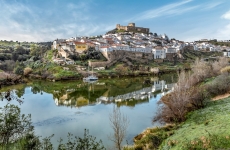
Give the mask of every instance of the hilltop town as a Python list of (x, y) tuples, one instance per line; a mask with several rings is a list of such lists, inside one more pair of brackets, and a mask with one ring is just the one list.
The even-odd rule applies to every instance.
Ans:
[(198, 57), (208, 60), (209, 58), (214, 59), (220, 56), (230, 57), (230, 43), (228, 40), (224, 41), (202, 39), (197, 41), (189, 42), (182, 41), (172, 38), (165, 34), (152, 33), (149, 28), (141, 27), (137, 27), (134, 23), (130, 23), (126, 26), (117, 24), (113, 30), (109, 31), (103, 35), (86, 37), (73, 37), (66, 39), (56, 39), (52, 42), (45, 42), (41, 43), (27, 42), (0, 41), (0, 71), (7, 84), (6, 78), (8, 78), (10, 73), (14, 73), (19, 75), (23, 75), (34, 78), (39, 78), (52, 80), (73, 79), (81, 79), (89, 73), (89, 67), (100, 77), (134, 76), (144, 75), (175, 72), (182, 69), (190, 69), (190, 64)]
[[(74, 60), (70, 58), (72, 55), (76, 55), (80, 56), (86, 53), (88, 49), (95, 50), (93, 51), (99, 52), (105, 57), (107, 61), (91, 61), (88, 65), (95, 67), (109, 67), (118, 61), (124, 62), (132, 66), (134, 61), (139, 61), (143, 64), (153, 61), (158, 62), (171, 61), (175, 61), (175, 59), (183, 59), (183, 55), (181, 55), (181, 51), (186, 48), (189, 48), (189, 50), (199, 51), (216, 52), (223, 52), (223, 55), (229, 57), (230, 55), (230, 45), (228, 46), (215, 45), (216, 40), (214, 40), (210, 43), (208, 39), (203, 39), (199, 41), (191, 42), (186, 42), (174, 39), (175, 38), (170, 39), (166, 34), (151, 33), (149, 28), (137, 27), (136, 28), (135, 23), (129, 23), (128, 26), (122, 26), (119, 24), (117, 24), (115, 29), (110, 31), (105, 34), (100, 36), (90, 37), (77, 37), (66, 39), (57, 39), (53, 41), (52, 49), (57, 49), (59, 55), (55, 56), (53, 59), (54, 62), (61, 64), (61, 63), (74, 64)], [(220, 41), (223, 42), (230, 42), (228, 41)]]

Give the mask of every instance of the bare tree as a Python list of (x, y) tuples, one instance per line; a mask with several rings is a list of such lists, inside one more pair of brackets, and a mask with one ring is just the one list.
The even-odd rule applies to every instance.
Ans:
[(122, 142), (124, 139), (126, 135), (128, 126), (129, 125), (129, 121), (127, 117), (123, 114), (121, 112), (119, 108), (115, 108), (115, 106), (114, 105), (113, 111), (110, 115), (110, 117), (109, 117), (112, 128), (114, 133), (109, 135), (108, 138), (113, 142), (114, 142), (116, 149), (121, 150), (122, 148)]
[(207, 95), (205, 91), (202, 87), (194, 85), (194, 83), (190, 74), (186, 74), (183, 70), (179, 75), (179, 79), (177, 83), (174, 87), (173, 91), (167, 94), (161, 98), (161, 100), (165, 105), (162, 106), (160, 112), (154, 119), (154, 121), (159, 120), (159, 121), (168, 122), (181, 122), (185, 120), (186, 118), (186, 114), (191, 111), (194, 110), (204, 107)]
[(198, 83), (204, 80), (204, 79), (209, 77), (212, 76), (212, 71), (210, 63), (206, 62), (203, 60), (201, 60), (197, 58), (193, 64), (191, 66), (193, 74), (192, 74), (194, 79), (198, 80), (196, 82)]
[(214, 75), (217, 75), (221, 73), (221, 69), (227, 66), (228, 66), (228, 58), (224, 57), (220, 57), (217, 61), (213, 62), (212, 67), (212, 68)]

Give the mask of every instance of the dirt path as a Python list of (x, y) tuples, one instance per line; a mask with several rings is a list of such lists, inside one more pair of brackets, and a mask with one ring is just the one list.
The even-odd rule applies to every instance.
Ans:
[(212, 98), (213, 101), (219, 100), (225, 98), (229, 97), (230, 95), (229, 93), (227, 93), (225, 94), (219, 95)]

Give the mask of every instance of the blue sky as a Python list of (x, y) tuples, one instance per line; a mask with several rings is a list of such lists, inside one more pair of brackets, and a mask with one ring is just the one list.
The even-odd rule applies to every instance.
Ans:
[(170, 38), (174, 38), (185, 41), (192, 41), (205, 38), (209, 39), (230, 40), (230, 0), (131, 0), (50, 0), (0, 0), (0, 40), (29, 41), (33, 41), (37, 42), (42, 41), (52, 41), (57, 38), (68, 38), (78, 36), (91, 36), (105, 34), (107, 31), (115, 28), (116, 24), (126, 25), (130, 22), (135, 22), (137, 27), (138, 26), (150, 28), (150, 32), (161, 34), (166, 33)]

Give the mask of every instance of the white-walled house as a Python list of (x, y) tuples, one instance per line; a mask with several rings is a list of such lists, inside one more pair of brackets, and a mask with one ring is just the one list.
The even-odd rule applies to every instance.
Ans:
[(53, 49), (58, 49), (60, 43), (67, 41), (64, 39), (57, 39), (53, 41), (53, 46), (52, 44)]
[(165, 53), (176, 53), (176, 48), (170, 47), (164, 47), (165, 51)]
[(225, 57), (230, 57), (230, 51), (224, 51), (223, 54)]
[(166, 58), (166, 54), (164, 48), (162, 47), (156, 47), (152, 49), (152, 53), (154, 54), (154, 59), (165, 59)]

